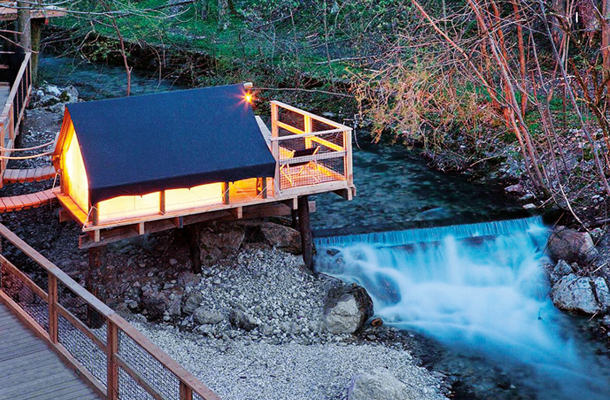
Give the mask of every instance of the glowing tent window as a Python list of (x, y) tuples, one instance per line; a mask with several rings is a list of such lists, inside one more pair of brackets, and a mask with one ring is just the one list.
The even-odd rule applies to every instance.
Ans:
[(70, 124), (68, 135), (70, 141), (63, 155), (64, 164), (63, 169), (68, 186), (69, 195), (80, 208), (88, 213), (88, 180), (81, 152), (79, 143), (72, 124)]

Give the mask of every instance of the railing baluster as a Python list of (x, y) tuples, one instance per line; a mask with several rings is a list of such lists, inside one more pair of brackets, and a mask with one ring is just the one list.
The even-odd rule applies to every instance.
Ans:
[(182, 381), (180, 383), (180, 400), (192, 400), (193, 396), (191, 388)]
[(49, 336), (52, 343), (57, 344), (58, 342), (58, 317), (57, 304), (58, 300), (57, 281), (57, 277), (50, 272), (48, 272), (48, 329)]
[(107, 354), (106, 353), (107, 361), (107, 400), (117, 400), (119, 392), (118, 366), (115, 361), (114, 355), (118, 353), (118, 329), (116, 324), (108, 318), (107, 321), (107, 344), (106, 348)]

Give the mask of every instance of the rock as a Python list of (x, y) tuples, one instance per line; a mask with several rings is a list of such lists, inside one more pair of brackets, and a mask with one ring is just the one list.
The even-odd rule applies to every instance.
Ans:
[(595, 288), (595, 292), (597, 296), (597, 300), (601, 307), (603, 312), (608, 312), (610, 309), (610, 291), (606, 281), (603, 277), (596, 277), (592, 279)]
[(547, 254), (556, 261), (562, 259), (568, 262), (589, 262), (597, 255), (597, 251), (589, 234), (576, 231), (562, 226), (558, 226), (553, 231), (548, 240), (547, 247)]
[(356, 332), (373, 314), (373, 304), (371, 299), (365, 289), (354, 284), (350, 286), (342, 286), (338, 288), (334, 288), (330, 290), (325, 302), (323, 314), (323, 321), (326, 329), (330, 332), (336, 334), (350, 334)]
[(522, 208), (526, 210), (530, 210), (538, 208), (535, 206), (537, 205), (531, 204), (533, 203), (529, 203), (522, 206)]
[(563, 277), (567, 275), (572, 274), (576, 271), (572, 268), (569, 264), (563, 260), (559, 260), (555, 266), (550, 273), (550, 276), (549, 276), (551, 284), (554, 285)]
[(178, 275), (177, 282), (179, 286), (184, 288), (193, 287), (197, 286), (201, 281), (201, 277), (191, 272), (183, 272)]
[(246, 331), (251, 331), (260, 325), (253, 317), (249, 315), (242, 309), (237, 308), (231, 311), (229, 318), (231, 325), (238, 329), (242, 329)]
[(59, 96), (58, 96), (61, 101), (65, 103), (74, 103), (78, 101), (78, 97), (79, 95), (78, 91), (74, 86), (70, 85), (71, 86), (68, 86), (61, 92)]
[(574, 311), (589, 314), (595, 314), (601, 312), (603, 308), (597, 300), (593, 281), (587, 277), (579, 277), (574, 274), (570, 274), (561, 278), (553, 287), (550, 293), (550, 297), (556, 307), (566, 311)]
[(603, 229), (598, 227), (599, 228), (592, 229), (589, 233), (593, 242), (596, 243), (601, 239), (604, 233), (604, 231)]
[(181, 316), (182, 312), (181, 303), (182, 305), (182, 296), (176, 296), (175, 298), (170, 300), (169, 303), (168, 308), (168, 312), (171, 317), (177, 317)]
[(61, 102), (61, 101), (58, 97), (51, 95), (43, 95), (38, 101), (36, 105), (36, 107), (47, 107), (55, 105)]
[(223, 313), (213, 310), (206, 307), (202, 306), (196, 309), (193, 313), (193, 319), (197, 324), (206, 325), (210, 325), (217, 324), (221, 322), (225, 319), (225, 315)]
[(61, 91), (57, 86), (53, 85), (48, 85), (43, 88), (43, 89), (45, 93), (58, 97), (61, 93)]
[(154, 320), (158, 319), (162, 317), (164, 313), (168, 309), (170, 301), (163, 293), (151, 289), (143, 292), (141, 301), (143, 307), (147, 312), (149, 320)]
[(200, 237), (201, 259), (202, 263), (206, 265), (214, 265), (218, 260), (227, 259), (235, 255), (241, 247), (245, 237), (245, 233), (244, 229), (238, 226), (230, 224), (218, 224), (207, 228), (202, 231)]
[(507, 187), (503, 190), (508, 193), (511, 193), (519, 195), (523, 195), (525, 192), (523, 186), (520, 184), (516, 184)]
[(348, 391), (348, 400), (409, 400), (414, 398), (410, 394), (406, 385), (395, 377), (388, 371), (382, 368), (377, 368), (370, 372), (362, 372), (354, 376), (351, 381)]
[(202, 293), (198, 291), (194, 291), (185, 297), (185, 300), (182, 309), (184, 313), (188, 315), (193, 314), (194, 311), (199, 308), (204, 299), (204, 297)]
[(296, 255), (301, 254), (301, 241), (300, 232), (290, 227), (269, 222), (260, 225), (260, 230), (266, 244)]

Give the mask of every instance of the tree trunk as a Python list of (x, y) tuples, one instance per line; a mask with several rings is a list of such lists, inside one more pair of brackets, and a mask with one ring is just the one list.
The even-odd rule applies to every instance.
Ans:
[[(603, 0), (601, 14), (602, 12), (602, 22), (601, 27), (602, 35), (602, 46), (601, 50), (603, 61), (604, 78), (610, 75), (610, 0)], [(610, 82), (609, 84), (609, 90), (610, 88)]]
[(31, 30), (29, 2), (23, 1), (17, 1), (18, 11), (17, 25), (19, 34), (18, 42), (22, 48), (26, 51), (31, 51), (32, 39), (31, 34)]

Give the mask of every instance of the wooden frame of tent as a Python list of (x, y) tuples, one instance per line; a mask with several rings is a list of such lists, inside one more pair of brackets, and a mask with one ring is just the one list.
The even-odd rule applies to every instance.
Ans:
[[(84, 234), (79, 241), (80, 248), (91, 248), (132, 237), (207, 221), (258, 218), (270, 216), (288, 215), (299, 208), (299, 198), (306, 198), (310, 195), (328, 192), (334, 192), (349, 200), (355, 193), (352, 168), (351, 128), (297, 108), (275, 101), (271, 101), (271, 130), (256, 116), (258, 126), (275, 160), (275, 176), (271, 178), (253, 178), (232, 182), (220, 182), (199, 188), (187, 189), (164, 190), (139, 196), (126, 196), (127, 200), (146, 201), (145, 211), (128, 215), (124, 213), (116, 218), (100, 215), (110, 205), (101, 203), (92, 204), (88, 210), (77, 204), (71, 191), (67, 173), (61, 173), (61, 188), (55, 189), (55, 193), (63, 208), (59, 215), (61, 220), (73, 219), (82, 225)], [(214, 189), (218, 195), (212, 201), (175, 203), (177, 197), (188, 196), (193, 189), (202, 190)], [(64, 155), (54, 162), (58, 171), (65, 171), (69, 158)], [(304, 150), (315, 148), (315, 154), (302, 155)]]

